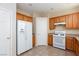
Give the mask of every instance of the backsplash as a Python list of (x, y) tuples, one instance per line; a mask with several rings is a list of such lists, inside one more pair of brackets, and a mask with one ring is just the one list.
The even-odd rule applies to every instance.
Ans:
[(57, 27), (53, 30), (48, 30), (48, 33), (55, 33), (53, 32), (57, 30), (58, 31), (66, 31), (67, 34), (79, 34), (79, 29), (65, 29), (67, 28), (63, 25), (64, 26), (55, 26)]

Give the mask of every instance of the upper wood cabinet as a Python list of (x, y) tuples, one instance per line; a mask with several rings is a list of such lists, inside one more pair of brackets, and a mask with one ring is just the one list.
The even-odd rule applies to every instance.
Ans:
[(74, 13), (74, 14), (67, 15), (66, 18), (66, 28), (73, 29), (79, 29), (79, 14), (78, 13)]
[(55, 23), (59, 23), (60, 21), (59, 17), (55, 17), (54, 20), (55, 18)]
[(56, 21), (55, 19), (55, 23), (65, 22), (66, 18), (65, 16), (58, 16), (60, 17), (55, 17)]
[(66, 28), (73, 28), (73, 22), (72, 15), (67, 15), (66, 18)]
[(49, 28), (50, 30), (55, 29), (55, 25), (54, 25), (56, 18), (50, 18), (49, 21)]
[(77, 13), (75, 14), (73, 14), (73, 28), (79, 28), (78, 25), (79, 27), (79, 22), (78, 24), (79, 20), (79, 14)]
[(21, 13), (16, 13), (16, 18), (17, 20), (21, 20), (25, 21), (32, 22), (32, 17), (20, 14)]
[(59, 22), (65, 22), (66, 20), (66, 16), (60, 16), (59, 18)]
[(67, 15), (63, 16), (62, 16), (51, 18), (49, 20), (49, 26), (50, 30), (55, 29), (55, 27), (54, 23), (56, 23), (65, 22), (66, 24), (66, 28), (69, 29), (79, 29), (79, 13), (74, 13), (72, 14)]
[(22, 14), (18, 13), (16, 13), (16, 19), (23, 20), (24, 19)]
[(32, 17), (24, 16), (24, 20), (27, 21), (32, 22)]

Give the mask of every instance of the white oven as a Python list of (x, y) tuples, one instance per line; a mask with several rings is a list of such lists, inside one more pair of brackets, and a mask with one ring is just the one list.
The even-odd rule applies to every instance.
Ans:
[(55, 31), (53, 35), (53, 46), (58, 48), (65, 49), (65, 44), (66, 32), (64, 31)]

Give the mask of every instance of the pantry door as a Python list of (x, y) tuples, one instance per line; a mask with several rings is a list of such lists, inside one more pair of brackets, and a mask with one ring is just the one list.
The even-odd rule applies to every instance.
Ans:
[(48, 19), (47, 17), (37, 17), (36, 20), (36, 46), (43, 45), (47, 45), (47, 39), (48, 37), (47, 32), (48, 28), (47, 30), (48, 26), (48, 21), (47, 23)]
[(10, 12), (11, 11), (9, 11), (6, 9), (0, 8), (0, 56), (5, 56), (9, 55), (7, 56), (11, 55), (11, 28), (10, 30), (11, 26), (11, 21), (10, 23), (11, 19), (10, 15), (11, 17)]

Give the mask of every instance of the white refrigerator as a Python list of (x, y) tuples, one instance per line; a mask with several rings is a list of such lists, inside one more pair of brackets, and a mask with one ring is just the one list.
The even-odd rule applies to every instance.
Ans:
[(30, 22), (18, 20), (17, 23), (17, 53), (18, 55), (32, 48), (32, 23)]

